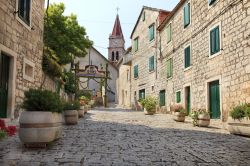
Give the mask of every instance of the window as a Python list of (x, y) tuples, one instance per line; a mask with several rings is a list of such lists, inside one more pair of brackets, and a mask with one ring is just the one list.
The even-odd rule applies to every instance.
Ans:
[(169, 43), (172, 39), (172, 28), (170, 23), (167, 27), (167, 43)]
[(167, 60), (167, 78), (168, 78), (172, 77), (173, 73), (173, 64), (172, 59), (173, 58)]
[(160, 98), (159, 105), (161, 106), (165, 106), (165, 90), (161, 90), (159, 94), (159, 100)]
[(177, 92), (176, 93), (176, 103), (180, 103), (181, 101), (181, 92), (179, 91)]
[(116, 55), (116, 59), (118, 62), (119, 58), (119, 52), (117, 50)]
[(138, 78), (138, 65), (135, 65), (134, 68), (134, 78)]
[(134, 39), (134, 48), (135, 52), (138, 51), (139, 46), (138, 43), (139, 45), (138, 40), (139, 38), (138, 37)]
[(142, 17), (142, 21), (145, 21), (145, 16), (146, 14), (144, 10)]
[(139, 101), (141, 99), (145, 99), (145, 89), (141, 89), (143, 90), (139, 90)]
[(220, 29), (218, 25), (217, 27), (216, 27), (210, 31), (210, 55), (213, 55), (219, 52), (220, 52)]
[(210, 7), (213, 3), (214, 5), (214, 2), (217, 0), (208, 0), (208, 1)]
[(112, 53), (112, 60), (113, 62), (115, 58), (114, 57), (114, 50)]
[(190, 67), (191, 63), (190, 60), (191, 62), (191, 51), (190, 46), (189, 46), (185, 48), (184, 53), (184, 67), (186, 68)]
[(154, 56), (153, 56), (149, 58), (149, 71), (153, 71), (154, 69)]
[(127, 81), (131, 80), (130, 79), (130, 73), (128, 69), (127, 71)]
[(30, 16), (31, 4), (31, 0), (18, 0), (18, 17), (28, 25), (30, 25)]
[(183, 10), (184, 10), (184, 28), (186, 28), (190, 23), (190, 3), (186, 3)]
[(149, 41), (155, 40), (154, 39), (155, 27), (153, 23), (149, 28)]

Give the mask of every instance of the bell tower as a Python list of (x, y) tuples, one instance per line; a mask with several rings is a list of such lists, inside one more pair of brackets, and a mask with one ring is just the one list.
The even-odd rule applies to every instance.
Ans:
[(109, 61), (115, 64), (122, 58), (125, 52), (125, 42), (121, 26), (119, 18), (119, 15), (117, 14), (113, 29), (112, 34), (110, 34), (109, 39), (108, 56)]

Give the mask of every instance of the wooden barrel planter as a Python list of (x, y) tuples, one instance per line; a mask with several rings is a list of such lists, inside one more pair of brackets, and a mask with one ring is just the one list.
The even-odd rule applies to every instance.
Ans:
[(235, 119), (235, 120), (230, 117), (229, 116), (228, 123), (228, 130), (231, 134), (240, 135), (246, 136), (250, 137), (250, 120), (249, 120), (246, 118), (244, 118), (240, 120)]
[(197, 125), (200, 127), (208, 127), (210, 123), (210, 115), (208, 114), (200, 114), (199, 116), (198, 114)]
[(185, 120), (185, 113), (179, 112), (175, 112), (174, 115), (174, 120), (178, 122), (184, 122)]
[(156, 109), (149, 111), (148, 112), (146, 108), (144, 108), (144, 114), (147, 115), (154, 115), (156, 111)]
[(74, 125), (78, 123), (78, 111), (76, 110), (65, 110), (64, 112), (64, 116), (66, 125)]
[(90, 105), (85, 105), (84, 108), (84, 112), (87, 113), (90, 109)]
[(47, 112), (39, 111), (25, 111), (21, 113), (19, 121), (20, 124), (19, 135), (20, 140), (27, 146), (34, 146), (38, 145), (39, 147), (41, 146), (45, 146), (49, 143), (55, 140), (60, 138), (62, 135), (62, 129), (63, 119), (62, 114), (58, 113)]

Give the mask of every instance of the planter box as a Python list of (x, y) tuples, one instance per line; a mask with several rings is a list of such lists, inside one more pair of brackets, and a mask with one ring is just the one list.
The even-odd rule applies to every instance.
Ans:
[(150, 111), (151, 112), (147, 111), (144, 107), (144, 114), (147, 115), (151, 115), (155, 114), (156, 110)]
[(74, 125), (78, 123), (78, 111), (76, 110), (65, 110), (64, 113), (65, 121), (66, 125)]
[(63, 119), (62, 114), (58, 113), (47, 112), (39, 111), (25, 111), (21, 113), (19, 121), (20, 124), (19, 135), (20, 140), (25, 144), (46, 144), (60, 138), (62, 135), (62, 129)]
[(235, 120), (230, 117), (229, 116), (228, 123), (228, 129), (231, 134), (242, 135), (250, 137), (250, 120), (249, 120), (246, 118), (245, 118), (241, 120)]
[(174, 120), (178, 122), (184, 122), (185, 120), (185, 114), (184, 113), (176, 112), (174, 114)]
[(210, 123), (210, 115), (208, 114), (202, 114), (198, 115), (198, 117), (197, 126), (202, 127), (208, 127)]
[(78, 117), (80, 118), (84, 117), (84, 113), (85, 113), (84, 109), (80, 109), (76, 111), (78, 111)]

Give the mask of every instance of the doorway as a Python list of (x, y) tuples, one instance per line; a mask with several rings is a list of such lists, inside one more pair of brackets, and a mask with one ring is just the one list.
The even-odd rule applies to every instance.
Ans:
[(185, 108), (187, 111), (187, 115), (189, 115), (191, 111), (191, 97), (190, 86), (186, 86), (188, 87), (185, 87)]
[(9, 75), (9, 70), (10, 60), (9, 56), (6, 55), (2, 53), (0, 53), (0, 118), (7, 118), (7, 111), (8, 95), (9, 83), (8, 85)]
[(210, 114), (212, 119), (220, 119), (221, 114), (220, 109), (220, 89), (219, 80), (215, 80), (217, 81), (210, 82), (209, 85), (209, 106)]

